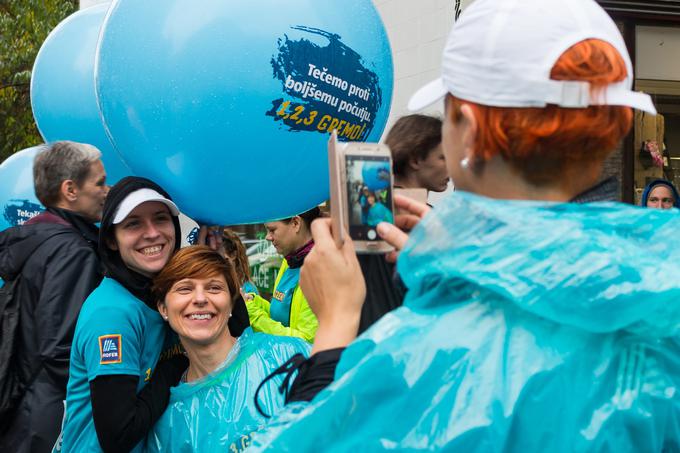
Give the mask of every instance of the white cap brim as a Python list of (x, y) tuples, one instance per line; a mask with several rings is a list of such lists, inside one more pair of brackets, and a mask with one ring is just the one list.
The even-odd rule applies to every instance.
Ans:
[(427, 107), (444, 98), (448, 91), (440, 77), (422, 87), (411, 97), (408, 103), (408, 109), (411, 111), (418, 111)]
[(142, 188), (130, 193), (120, 204), (117, 210), (112, 223), (115, 225), (120, 223), (137, 207), (143, 203), (151, 201), (163, 203), (167, 206), (173, 216), (178, 216), (180, 212), (176, 205), (170, 200), (166, 198), (155, 190), (147, 188)]
[[(651, 114), (656, 115), (657, 111), (650, 95), (640, 92), (632, 91), (618, 85), (611, 85), (605, 92), (605, 101), (601, 103), (607, 105), (617, 105), (628, 106)], [(592, 103), (592, 105), (596, 105), (601, 104), (597, 98)]]

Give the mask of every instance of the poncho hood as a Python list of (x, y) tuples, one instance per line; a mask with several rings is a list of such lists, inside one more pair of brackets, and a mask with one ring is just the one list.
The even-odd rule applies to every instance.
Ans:
[(680, 232), (680, 215), (674, 210), (644, 209), (618, 203), (562, 204), (539, 202), (494, 200), (456, 191), (444, 199), (414, 230), (398, 261), (398, 270), (409, 289), (405, 305), (417, 311), (465, 300), (466, 295), (487, 297), (503, 304), (512, 304), (524, 311), (557, 323), (596, 333), (624, 331), (660, 337), (673, 336), (680, 332)]

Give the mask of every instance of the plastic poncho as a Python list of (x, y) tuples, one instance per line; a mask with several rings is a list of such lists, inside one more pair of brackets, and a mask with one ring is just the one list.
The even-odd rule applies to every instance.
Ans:
[[(296, 353), (309, 354), (310, 345), (298, 338), (276, 336), (254, 332), (249, 327), (240, 336), (222, 366), (212, 373), (197, 381), (182, 384), (171, 389), (169, 405), (147, 438), (146, 452), (239, 452), (247, 448), (252, 434), (263, 427), (267, 421), (256, 409), (254, 402), (255, 392), (259, 385), (268, 375)], [(277, 390), (284, 376), (277, 376), (266, 383), (258, 394), (260, 405), (266, 414), (273, 414), (281, 410), (285, 399)]]
[(458, 452), (645, 452), (680, 451), (680, 348), (677, 337), (680, 327), (680, 217), (678, 212), (644, 209), (615, 203), (583, 205), (496, 201), (456, 192), (445, 198), (415, 229), (398, 262), (398, 271), (409, 288), (404, 307), (387, 315), (345, 349), (336, 371), (336, 381), (308, 404), (289, 405), (254, 442), (253, 451), (407, 451), (440, 450)]

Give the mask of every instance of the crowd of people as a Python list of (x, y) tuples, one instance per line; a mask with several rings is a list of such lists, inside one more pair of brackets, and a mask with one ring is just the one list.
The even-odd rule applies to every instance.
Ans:
[[(374, 214), (377, 233), (396, 250), (386, 255), (357, 255), (349, 238), (339, 247), (330, 223), (317, 206), (292, 217), (266, 222), (267, 238), (283, 258), (271, 300), (264, 299), (251, 280), (244, 246), (232, 230), (203, 227), (197, 243), (180, 249), (179, 209), (164, 188), (142, 176), (125, 177), (109, 189), (98, 149), (86, 144), (60, 141), (46, 146), (33, 162), (35, 193), (47, 210), (24, 225), (0, 232), (0, 276), (5, 281), (1, 297), (18, 301), (19, 313), (3, 330), (1, 351), (7, 359), (0, 378), (1, 415), (0, 450), (13, 452), (234, 451), (338, 451), (429, 450), (464, 451), (680, 451), (680, 243), (680, 196), (670, 180), (654, 180), (644, 189), (640, 208), (612, 200), (611, 181), (601, 179), (604, 161), (631, 129), (634, 108), (655, 113), (649, 96), (632, 91), (632, 64), (617, 26), (594, 0), (532, 0), (511, 3), (498, 0), (476, 0), (454, 25), (443, 53), (442, 77), (416, 92), (409, 105), (415, 110), (443, 101), (443, 119), (416, 114), (398, 119), (385, 138), (392, 152), (395, 188), (444, 191), (451, 179), (456, 188), (434, 206), (394, 194), (400, 213), (392, 219)], [(356, 198), (365, 197), (367, 225), (379, 197), (361, 186)]]

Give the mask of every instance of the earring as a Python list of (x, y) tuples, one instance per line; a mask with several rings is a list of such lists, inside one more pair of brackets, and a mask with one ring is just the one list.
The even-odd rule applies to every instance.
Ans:
[(229, 316), (230, 319), (232, 317), (232, 313), (230, 313)]
[(464, 157), (460, 162), (461, 167), (466, 170), (469, 169), (470, 165), (470, 161), (469, 157)]
[(164, 315), (163, 318), (166, 322), (168, 320), (168, 316), (166, 315)]

